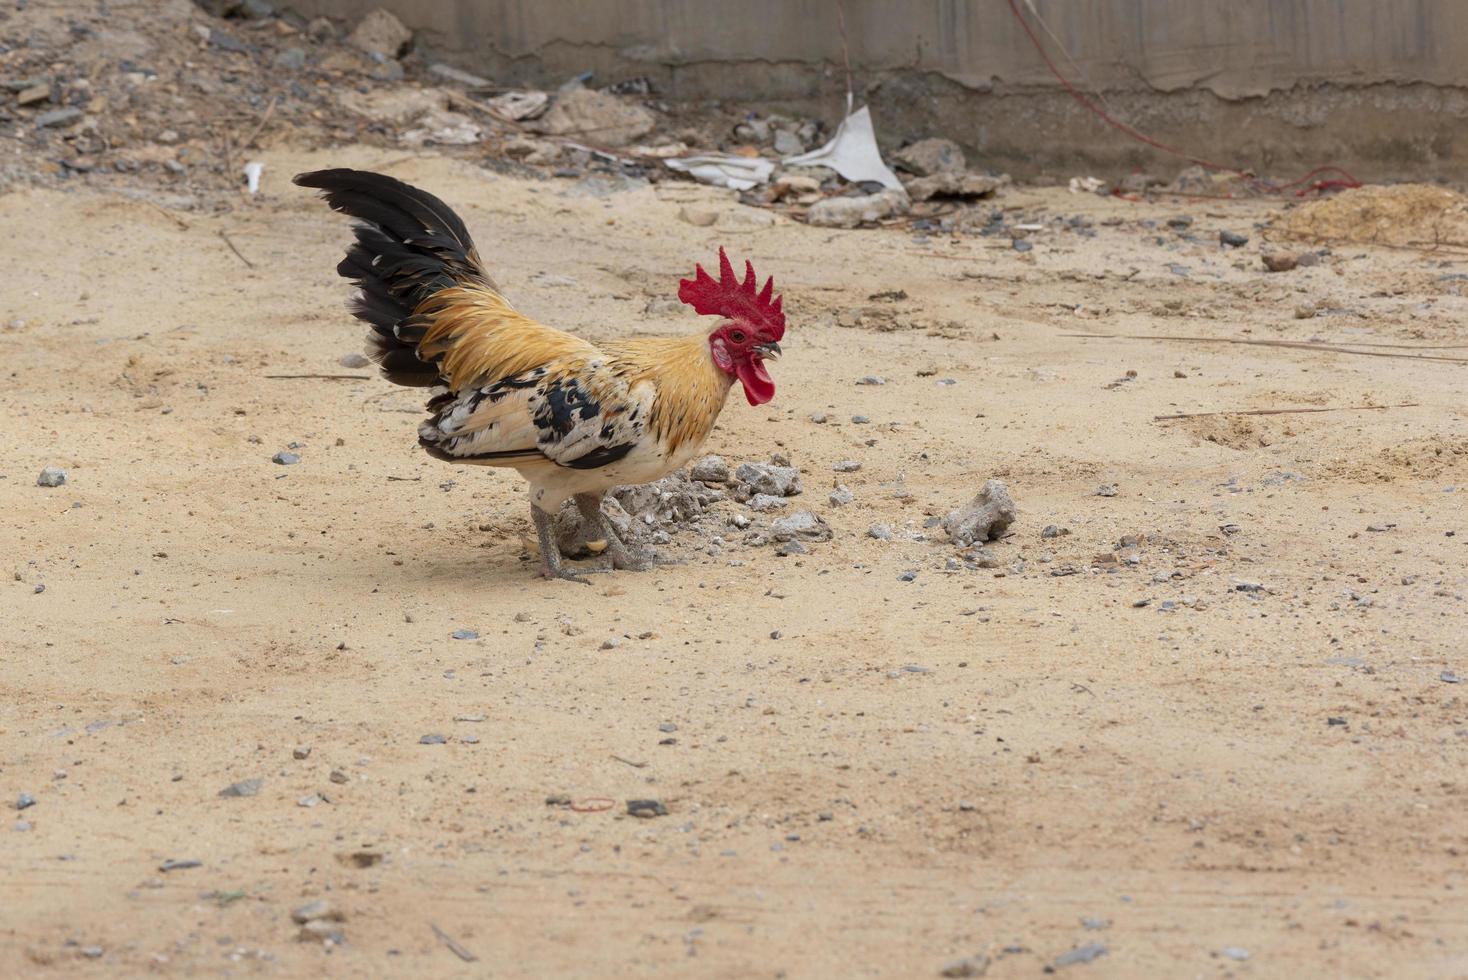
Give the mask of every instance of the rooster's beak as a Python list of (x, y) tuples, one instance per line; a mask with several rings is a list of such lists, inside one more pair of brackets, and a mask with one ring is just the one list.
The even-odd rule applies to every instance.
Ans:
[(755, 345), (754, 350), (760, 354), (763, 358), (777, 360), (780, 358), (782, 352), (778, 343), (774, 341)]

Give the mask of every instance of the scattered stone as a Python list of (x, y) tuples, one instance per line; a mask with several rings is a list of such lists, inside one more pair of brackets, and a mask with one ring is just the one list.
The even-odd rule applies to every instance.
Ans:
[(827, 523), (820, 517), (807, 510), (800, 510), (786, 517), (775, 520), (771, 526), (771, 538), (778, 542), (798, 540), (822, 542), (831, 540), (833, 532)]
[(848, 505), (854, 502), (854, 495), (852, 491), (844, 485), (838, 484), (830, 493), (828, 497), (829, 501), (832, 506), (839, 507)]
[(833, 471), (840, 473), (853, 473), (862, 470), (862, 465), (859, 461), (851, 460), (844, 460), (837, 463), (833, 466)]
[(298, 935), (299, 941), (316, 941), (338, 945), (345, 942), (344, 934), (337, 925), (325, 920), (311, 920), (301, 926)]
[(808, 554), (808, 549), (798, 540), (791, 540), (782, 542), (777, 545), (776, 552), (777, 556), (784, 557)]
[(292, 754), (293, 758), (297, 760), (304, 760), (310, 757), (312, 749), (310, 746), (299, 746), (293, 749)]
[(305, 68), (307, 61), (307, 55), (305, 49), (298, 47), (289, 47), (281, 50), (273, 57), (272, 63), (275, 67), (290, 71), (299, 71)]
[(43, 487), (56, 487), (64, 485), (68, 478), (68, 471), (57, 467), (46, 467), (41, 472), (37, 480), (37, 485)]
[(894, 155), (895, 162), (905, 170), (919, 177), (927, 177), (937, 174), (962, 173), (967, 165), (962, 148), (954, 141), (942, 138), (926, 138), (903, 148)]
[(344, 108), (373, 122), (388, 126), (405, 126), (419, 120), (432, 113), (448, 110), (448, 101), (444, 92), (438, 89), (419, 89), (403, 87), (376, 88), (366, 93), (351, 90), (342, 92), (338, 100)]
[(915, 580), (918, 576), (918, 572), (915, 570), (908, 570), (901, 573), (896, 579), (901, 582), (909, 583)]
[(50, 84), (38, 84), (20, 92), (16, 97), (16, 103), (20, 106), (29, 106), (50, 99), (52, 90)]
[(940, 976), (947, 978), (972, 978), (984, 976), (990, 964), (990, 958), (986, 955), (982, 953), (952, 961), (941, 968)]
[(610, 650), (615, 649), (621, 645), (621, 638), (613, 636), (604, 640), (600, 646), (600, 650)]
[(968, 200), (991, 197), (1010, 180), (1006, 177), (994, 177), (976, 174), (940, 173), (932, 176), (920, 177), (907, 182), (905, 187), (911, 200), (926, 201), (936, 198), (954, 198)]
[(880, 376), (870, 375), (858, 379), (855, 384), (859, 386), (879, 386), (887, 384), (886, 379)]
[(367, 14), (347, 38), (347, 43), (370, 55), (378, 55), (386, 59), (396, 59), (402, 55), (412, 41), (412, 32), (390, 13), (381, 9), (376, 9)]
[(445, 744), (447, 740), (446, 736), (439, 734), (425, 734), (418, 739), (418, 744), (429, 745), (434, 745)]
[(1220, 244), (1232, 248), (1238, 248), (1247, 244), (1249, 240), (1248, 236), (1228, 230), (1220, 230), (1219, 235)]
[(297, 799), (297, 806), (305, 808), (312, 808), (321, 803), (324, 802), (324, 798), (317, 793), (312, 793)]
[(33, 795), (28, 793), (20, 793), (17, 798), (15, 809), (18, 811), (23, 811), (37, 804), (37, 800)]
[(755, 494), (747, 501), (746, 505), (749, 509), (759, 512), (784, 508), (787, 504), (786, 498), (767, 494)]
[(1268, 272), (1284, 272), (1294, 270), (1299, 263), (1299, 257), (1296, 253), (1282, 252), (1278, 253), (1266, 253), (1261, 256), (1262, 261)]
[(582, 87), (576, 87), (559, 95), (554, 104), (541, 118), (528, 125), (545, 134), (578, 137), (600, 145), (616, 147), (629, 145), (652, 131), (657, 126), (657, 118), (651, 111), (639, 105), (621, 100), (613, 95)]
[(892, 536), (892, 528), (888, 525), (879, 523), (875, 523), (868, 527), (867, 533), (869, 537), (879, 540), (890, 540)]
[(850, 421), (854, 424), (869, 424), (871, 420), (870, 417), (863, 415), (853, 415)]
[(992, 479), (985, 482), (978, 493), (968, 505), (950, 512), (943, 520), (942, 525), (953, 541), (961, 547), (967, 547), (973, 543), (995, 539), (1011, 525), (1017, 516), (1017, 510), (1005, 484), (1001, 481)]
[(64, 107), (39, 114), (35, 119), (35, 123), (38, 128), (53, 128), (68, 125), (82, 118), (83, 114), (81, 109), (74, 107)]
[(1019, 252), (1028, 252), (1033, 250), (1033, 243), (1024, 239), (1013, 239), (1012, 244), (1013, 250)]
[(803, 492), (799, 471), (793, 467), (756, 463), (743, 463), (735, 471), (735, 478), (750, 487), (755, 494), (765, 494), (778, 497), (785, 497), (797, 495)]
[(329, 779), (332, 783), (341, 785), (349, 782), (350, 778), (345, 772), (339, 769), (332, 769), (329, 775)]
[(685, 205), (678, 211), (678, 217), (686, 223), (699, 227), (708, 227), (714, 225), (718, 219), (718, 212), (712, 209), (695, 207), (690, 207)]
[(197, 868), (202, 866), (202, 861), (195, 859), (166, 859), (159, 867), (159, 871), (163, 873), (167, 873), (179, 870)]
[(995, 552), (983, 547), (971, 548), (964, 556), (979, 568), (984, 569), (992, 569), (1001, 567), (1003, 561)]
[(1297, 305), (1294, 309), (1294, 319), (1308, 319), (1316, 317), (1317, 313), (1317, 308), (1312, 302), (1306, 302)]
[(661, 801), (649, 799), (626, 800), (627, 813), (632, 816), (647, 819), (667, 815), (669, 811)]
[(279, 465), (293, 465), (299, 463), (302, 457), (299, 454), (287, 451), (279, 451), (272, 457), (272, 461)]
[(910, 209), (910, 200), (906, 190), (887, 189), (877, 193), (861, 196), (849, 196), (825, 198), (812, 205), (807, 212), (807, 220), (811, 225), (822, 227), (855, 228), (865, 222), (875, 222), (887, 217), (908, 213)]
[(1103, 944), (1092, 943), (1075, 948), (1057, 957), (1054, 963), (1054, 968), (1062, 968), (1072, 965), (1088, 963), (1106, 955), (1110, 950)]
[(344, 917), (341, 912), (333, 908), (329, 902), (323, 899), (317, 899), (295, 909), (291, 912), (292, 921), (298, 924), (304, 924), (315, 920), (343, 921)]
[(1444, 671), (1440, 673), (1440, 680), (1445, 683), (1452, 684), (1457, 684), (1462, 682), (1462, 678), (1453, 671)]
[(219, 797), (234, 798), (252, 797), (258, 795), (263, 785), (263, 778), (253, 778), (236, 782), (219, 791)]
[(1247, 949), (1241, 947), (1229, 946), (1221, 949), (1220, 954), (1225, 957), (1237, 961), (1244, 961), (1249, 959), (1251, 954)]
[(1046, 526), (1041, 533), (1041, 539), (1051, 539), (1063, 536), (1067, 536), (1071, 533), (1069, 528), (1062, 528), (1056, 525), (1051, 524)]
[(1094, 492), (1094, 495), (1102, 497), (1114, 497), (1118, 495), (1119, 490), (1117, 484), (1100, 484)]
[(475, 630), (464, 628), (452, 631), (451, 638), (457, 640), (474, 640), (479, 638), (479, 634)]
[(372, 362), (367, 357), (360, 353), (356, 352), (352, 352), (342, 355), (338, 360), (339, 365), (345, 368), (354, 369), (359, 369), (368, 367)]

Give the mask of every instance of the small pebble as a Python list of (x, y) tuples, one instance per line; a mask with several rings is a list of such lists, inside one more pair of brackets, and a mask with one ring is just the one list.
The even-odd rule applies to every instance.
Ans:
[(878, 376), (870, 375), (858, 379), (855, 383), (861, 386), (881, 386), (887, 383), (885, 378)]
[(627, 813), (632, 816), (647, 819), (667, 815), (668, 811), (664, 804), (657, 800), (641, 799), (643, 800), (626, 800)]
[(431, 745), (445, 744), (447, 740), (445, 735), (439, 734), (425, 734), (418, 739), (418, 744)]
[(451, 634), (451, 638), (457, 640), (473, 640), (478, 639), (479, 635), (476, 631), (469, 629), (457, 629)]
[(892, 536), (892, 531), (891, 527), (885, 524), (876, 523), (871, 525), (867, 530), (868, 536), (874, 539), (881, 540), (890, 540)]
[(1444, 671), (1440, 673), (1440, 680), (1445, 683), (1454, 684), (1462, 683), (1459, 675), (1452, 671)]
[(236, 782), (219, 791), (219, 797), (252, 797), (258, 794), (264, 782), (260, 777)]
[(913, 582), (918, 576), (918, 572), (915, 570), (906, 570), (897, 577), (898, 582)]
[(46, 467), (41, 472), (37, 480), (37, 485), (43, 487), (56, 487), (66, 484), (68, 477), (68, 471), (57, 467)]
[(37, 800), (33, 795), (28, 793), (21, 793), (17, 798), (15, 805), (16, 811), (23, 811), (37, 804)]
[(278, 451), (272, 458), (273, 462), (280, 465), (291, 465), (299, 463), (301, 458), (299, 454), (286, 451)]
[(843, 460), (833, 466), (834, 471), (840, 473), (853, 473), (861, 470), (862, 465), (859, 461), (849, 460)]
[(310, 746), (298, 746), (292, 750), (293, 758), (297, 760), (306, 760), (310, 755), (312, 750)]
[(1092, 943), (1075, 948), (1057, 957), (1054, 964), (1057, 969), (1071, 965), (1088, 963), (1105, 955), (1109, 952), (1108, 948), (1101, 944)]
[(660, 732), (667, 733), (672, 733), (678, 731), (678, 726), (674, 723), (669, 722), (659, 723), (658, 729)]
[(1236, 961), (1244, 961), (1250, 959), (1250, 953), (1246, 948), (1230, 946), (1220, 950), (1221, 955)]
[(337, 360), (341, 367), (352, 369), (358, 369), (367, 367), (372, 363), (369, 359), (360, 353), (356, 352), (352, 352), (343, 355)]
[(1219, 235), (1219, 240), (1222, 245), (1234, 248), (1242, 247), (1247, 244), (1249, 240), (1248, 236), (1228, 230), (1220, 230)]
[(1103, 484), (1098, 486), (1095, 492), (1095, 496), (1106, 497), (1114, 497), (1118, 495), (1118, 489), (1117, 485), (1111, 484)]
[(837, 507), (845, 506), (854, 502), (854, 495), (852, 491), (844, 485), (837, 485), (830, 493), (828, 498), (831, 505)]
[(613, 636), (603, 641), (600, 647), (601, 650), (608, 650), (615, 649), (621, 645), (621, 638)]

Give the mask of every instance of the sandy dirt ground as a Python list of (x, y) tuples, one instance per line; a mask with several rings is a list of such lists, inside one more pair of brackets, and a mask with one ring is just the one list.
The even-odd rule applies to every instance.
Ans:
[[(267, 154), (263, 193), (213, 217), (105, 194), (23, 190), (0, 197), (3, 445), (0, 700), (0, 958), (15, 975), (923, 977), (981, 955), (989, 977), (1468, 976), (1468, 606), (1468, 429), (1464, 399), (1468, 255), (1344, 245), (1313, 267), (1271, 275), (1258, 260), (1267, 203), (1126, 201), (1013, 189), (997, 203), (1045, 226), (1024, 254), (1004, 240), (810, 229), (684, 183), (601, 195), (582, 181), (502, 178), (457, 161), (366, 150)], [(802, 556), (680, 533), (665, 550), (685, 564), (594, 577), (592, 587), (535, 579), (523, 486), (513, 474), (447, 467), (416, 449), (417, 396), (337, 363), (360, 343), (333, 269), (347, 237), (344, 222), (286, 180), (293, 171), (334, 164), (379, 167), (430, 188), (460, 208), (499, 279), (524, 311), (594, 338), (693, 330), (696, 319), (669, 300), (679, 278), (723, 244), (778, 278), (791, 319), (775, 403), (753, 410), (733, 396), (707, 448), (734, 462), (788, 453), (835, 537)], [(1021, 510), (993, 569), (947, 568), (957, 550), (930, 525), (993, 476), (1006, 481)], [(340, 916), (337, 940), (301, 939), (291, 911), (319, 898)], [(841, 460), (861, 461), (849, 507), (826, 501)], [(1381, 408), (1155, 420), (1177, 412)], [(666, 816), (628, 816), (629, 799), (658, 799)], [(711, 228), (678, 219), (689, 205), (720, 212)], [(1219, 227), (1252, 235), (1239, 251), (1217, 245)], [(37, 486), (44, 466), (68, 470), (64, 487)], [(269, 379), (308, 373), (362, 375), (362, 380)], [(261, 780), (255, 796), (219, 795), (243, 780)]]

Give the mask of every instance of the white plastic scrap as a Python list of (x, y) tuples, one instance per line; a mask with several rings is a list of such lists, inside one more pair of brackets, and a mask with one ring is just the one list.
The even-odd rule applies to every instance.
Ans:
[(723, 154), (704, 154), (687, 157), (665, 159), (663, 163), (671, 169), (686, 173), (702, 182), (739, 190), (745, 190), (766, 182), (776, 166), (772, 161), (757, 157), (745, 157)]
[(875, 181), (888, 188), (901, 189), (903, 185), (883, 161), (876, 143), (873, 125), (868, 106), (853, 113), (849, 113), (838, 128), (833, 139), (822, 147), (807, 153), (787, 158), (783, 162), (788, 166), (825, 166), (835, 171), (850, 182)]
[(244, 165), (243, 170), (247, 180), (248, 193), (252, 195), (258, 193), (260, 180), (264, 167), (263, 163), (256, 161), (250, 161)]

